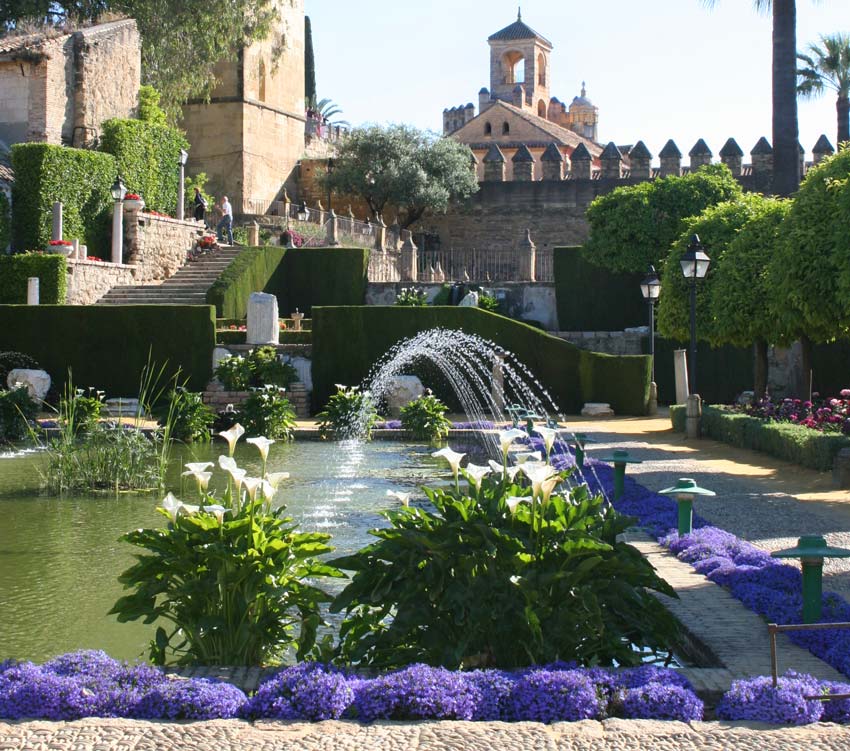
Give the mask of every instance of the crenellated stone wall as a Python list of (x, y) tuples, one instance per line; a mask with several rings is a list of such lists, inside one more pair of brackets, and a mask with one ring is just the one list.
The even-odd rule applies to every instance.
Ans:
[(167, 279), (186, 263), (187, 255), (203, 232), (205, 224), (191, 220), (179, 220), (167, 217), (142, 213), (136, 210), (125, 210), (124, 219), (124, 257), (127, 263), (136, 267), (136, 284)]
[(110, 289), (116, 286), (135, 284), (137, 267), (102, 262), (68, 259), (67, 266), (68, 271), (66, 305), (93, 305)]

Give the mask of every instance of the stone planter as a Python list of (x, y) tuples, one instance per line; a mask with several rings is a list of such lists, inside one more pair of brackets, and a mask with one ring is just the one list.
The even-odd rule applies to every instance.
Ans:
[(124, 211), (142, 211), (145, 207), (145, 203), (143, 199), (139, 198), (140, 199), (124, 199)]
[(50, 254), (57, 254), (62, 255), (66, 257), (70, 257), (73, 252), (73, 245), (67, 244), (69, 245), (47, 245), (46, 252)]

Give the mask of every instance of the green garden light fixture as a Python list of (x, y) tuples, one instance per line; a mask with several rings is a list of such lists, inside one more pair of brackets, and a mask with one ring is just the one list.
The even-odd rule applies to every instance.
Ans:
[(695, 480), (690, 478), (680, 478), (674, 486), (660, 491), (659, 494), (673, 496), (677, 502), (678, 510), (678, 533), (680, 537), (691, 533), (693, 520), (693, 503), (695, 495), (710, 496), (716, 496), (715, 492), (699, 487)]
[(835, 548), (827, 546), (826, 540), (821, 535), (807, 535), (799, 538), (797, 546), (793, 548), (771, 552), (771, 556), (777, 558), (800, 558), (802, 565), (802, 571), (803, 623), (808, 624), (817, 623), (822, 619), (822, 584), (823, 564), (824, 558), (850, 558), (850, 550), (842, 548)]
[(611, 456), (605, 457), (595, 457), (602, 461), (614, 464), (614, 500), (620, 499), (624, 492), (624, 484), (626, 465), (632, 463), (643, 463), (640, 459), (631, 458), (627, 450), (614, 450)]
[(591, 438), (585, 433), (575, 433), (571, 445), (574, 451), (576, 468), (584, 469), (585, 447), (586, 444), (595, 442), (595, 440)]

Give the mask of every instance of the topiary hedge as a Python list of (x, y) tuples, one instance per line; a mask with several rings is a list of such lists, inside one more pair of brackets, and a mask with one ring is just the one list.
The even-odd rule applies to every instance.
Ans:
[(61, 391), (71, 369), (74, 383), (79, 386), (94, 386), (107, 392), (107, 396), (135, 396), (138, 392), (140, 373), (149, 360), (172, 374), (179, 368), (190, 390), (204, 390), (211, 376), (212, 351), (215, 345), (215, 320), (213, 308), (206, 306), (69, 306), (47, 305), (31, 306), (1, 305), (0, 310), (0, 350), (22, 351), (38, 360)]
[(67, 265), (65, 257), (61, 255), (26, 253), (27, 254), (0, 255), (0, 304), (25, 304), (27, 299), (27, 281), (29, 277), (39, 277), (39, 298), (41, 304), (63, 304), (66, 298), (67, 280)]
[(650, 373), (650, 359), (644, 356), (612, 356), (589, 352), (520, 322), (474, 308), (446, 307), (347, 306), (343, 307), (315, 307), (312, 312), (314, 406), (322, 407), (336, 390), (334, 384), (358, 385), (373, 366), (397, 341), (432, 328), (458, 329), (493, 341), (515, 354), (544, 386), (562, 411), (577, 413), (585, 402), (596, 401), (609, 402), (618, 414), (644, 415), (648, 404)]
[(647, 305), (641, 296), (640, 285), (644, 273), (617, 273), (589, 262), (584, 256), (580, 246), (572, 247), (555, 247), (553, 256), (556, 299), (559, 327), (560, 331), (619, 331), (629, 327), (648, 325), (648, 314)]
[(177, 208), (179, 180), (178, 162), (180, 149), (188, 149), (189, 144), (182, 132), (174, 128), (140, 120), (115, 118), (104, 122), (101, 143), (101, 150), (115, 157), (117, 169), (129, 192), (140, 194), (146, 205), (146, 209), (164, 213), (173, 217)]
[(11, 158), (15, 176), (12, 198), (12, 246), (20, 250), (36, 250), (46, 248), (51, 238), (52, 228), (52, 206), (55, 201), (62, 201), (65, 238), (78, 238), (88, 246), (89, 255), (108, 257), (108, 252), (112, 206), (110, 190), (117, 174), (115, 158), (108, 154), (41, 143), (26, 143), (11, 146)]
[(206, 298), (208, 304), (215, 305), (219, 317), (241, 319), (246, 316), (248, 299), (253, 292), (262, 291), (277, 296), (281, 316), (286, 317), (297, 308), (308, 316), (313, 305), (362, 305), (365, 299), (369, 254), (368, 249), (354, 248), (307, 248), (289, 249), (267, 246), (245, 249), (236, 257), (208, 291)]
[(8, 195), (2, 190), (0, 190), (0, 252), (4, 252), (11, 242), (11, 210)]
[(839, 434), (824, 433), (801, 426), (788, 423), (770, 422), (713, 406), (704, 406), (701, 427), (702, 435), (741, 448), (751, 449), (819, 471), (828, 471), (832, 469), (834, 458), (841, 449), (850, 447), (850, 437)]

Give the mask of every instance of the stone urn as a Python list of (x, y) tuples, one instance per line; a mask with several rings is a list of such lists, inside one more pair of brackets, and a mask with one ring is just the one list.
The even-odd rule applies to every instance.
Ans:
[(70, 243), (58, 243), (56, 244), (49, 244), (46, 249), (46, 252), (50, 254), (58, 254), (66, 257), (70, 257), (73, 251), (73, 245)]
[(125, 211), (140, 211), (145, 208), (145, 204), (144, 200), (140, 197), (134, 198), (125, 197), (123, 204)]

